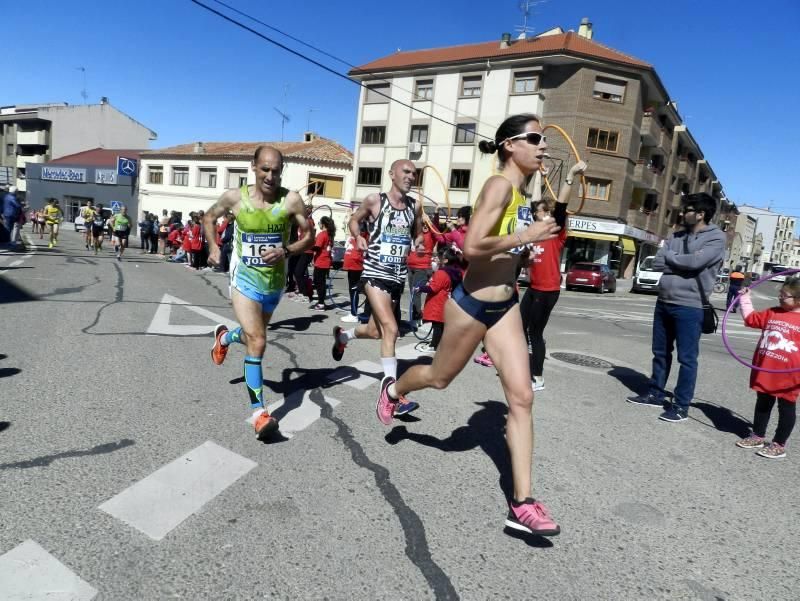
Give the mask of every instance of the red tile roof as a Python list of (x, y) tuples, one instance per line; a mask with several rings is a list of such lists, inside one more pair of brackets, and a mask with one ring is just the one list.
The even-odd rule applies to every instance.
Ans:
[(96, 148), (94, 149), (60, 157), (51, 161), (47, 164), (63, 164), (80, 165), (102, 167), (117, 167), (117, 156), (123, 156), (127, 158), (138, 159), (140, 154), (146, 150), (142, 149), (116, 149)]
[(198, 160), (219, 159), (244, 159), (251, 160), (256, 148), (261, 144), (272, 146), (281, 151), (286, 159), (306, 160), (339, 163), (352, 167), (353, 159), (352, 153), (338, 143), (325, 138), (317, 138), (308, 142), (202, 142), (203, 152), (195, 153), (195, 143), (185, 144), (145, 152), (141, 155), (146, 159), (160, 158), (165, 159), (174, 158), (178, 159), (190, 156)]
[(433, 65), (444, 63), (448, 64), (492, 59), (515, 58), (526, 56), (550, 55), (563, 53), (594, 58), (641, 68), (653, 69), (650, 64), (581, 36), (573, 32), (549, 35), (521, 40), (513, 40), (509, 47), (501, 48), (499, 40), (473, 44), (421, 50), (399, 52), (376, 60), (351, 70), (348, 75), (356, 75), (366, 72), (375, 72)]

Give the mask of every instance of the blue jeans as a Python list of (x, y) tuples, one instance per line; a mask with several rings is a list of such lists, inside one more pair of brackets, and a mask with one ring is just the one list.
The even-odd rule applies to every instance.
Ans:
[(674, 390), (674, 402), (681, 408), (688, 409), (694, 394), (698, 365), (699, 343), (702, 332), (703, 309), (665, 303), (659, 300), (655, 306), (652, 339), (652, 373), (649, 392), (659, 398), (664, 398), (666, 383), (670, 373), (673, 351), (677, 342), (677, 354), (680, 367), (677, 384)]

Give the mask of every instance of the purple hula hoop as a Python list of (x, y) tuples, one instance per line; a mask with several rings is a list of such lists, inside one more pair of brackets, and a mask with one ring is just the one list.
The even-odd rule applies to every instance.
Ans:
[[(723, 317), (721, 330), (721, 334), (723, 345), (732, 357), (741, 364), (754, 370), (770, 373), (792, 373), (800, 371), (800, 367), (791, 369), (780, 370), (770, 369), (759, 367), (747, 362), (738, 356), (729, 345), (726, 328), (728, 317), (733, 308), (738, 304), (741, 296), (737, 295), (726, 311)], [(748, 287), (753, 289), (765, 282), (779, 275), (784, 276), (796, 273), (800, 273), (800, 269), (794, 269), (764, 276)]]

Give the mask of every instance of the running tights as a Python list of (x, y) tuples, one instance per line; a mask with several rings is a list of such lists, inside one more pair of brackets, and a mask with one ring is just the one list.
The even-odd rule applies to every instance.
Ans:
[(318, 304), (323, 305), (325, 304), (327, 289), (327, 280), (329, 269), (315, 267), (313, 273), (314, 286), (316, 291), (318, 300), (317, 299)]
[(348, 284), (350, 300), (350, 310), (352, 315), (355, 316), (358, 314), (358, 310), (360, 297), (360, 282), (362, 271), (351, 270), (347, 271), (348, 279)]
[(434, 349), (438, 348), (443, 332), (444, 326), (443, 322), (432, 321), (432, 338), (430, 344)]
[(541, 377), (543, 373), (543, 367), (546, 351), (546, 347), (543, 333), (552, 311), (560, 295), (560, 291), (541, 291), (528, 288), (520, 304), (521, 315), (527, 340), (531, 347), (530, 362), (531, 376)]

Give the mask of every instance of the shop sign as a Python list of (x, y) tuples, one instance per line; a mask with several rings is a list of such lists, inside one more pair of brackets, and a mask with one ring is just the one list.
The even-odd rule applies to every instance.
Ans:
[(86, 183), (86, 169), (74, 168), (61, 168), (47, 167), (43, 166), (41, 170), (41, 180), (73, 182), (76, 183)]
[(117, 183), (117, 172), (113, 169), (95, 169), (95, 184), (116, 185)]

